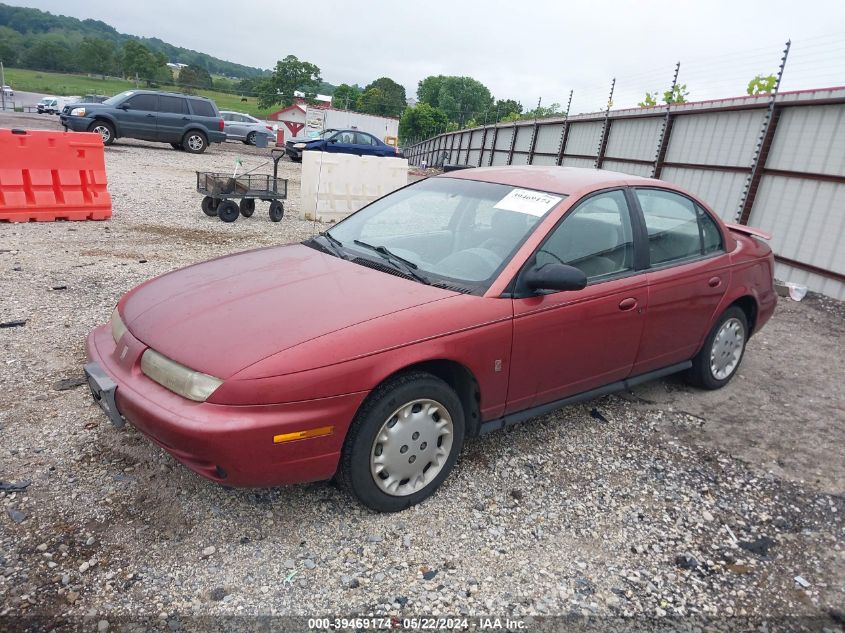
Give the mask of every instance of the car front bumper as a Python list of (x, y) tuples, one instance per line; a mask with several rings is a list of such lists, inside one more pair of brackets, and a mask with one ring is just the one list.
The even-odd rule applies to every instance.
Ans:
[[(107, 324), (93, 330), (87, 340), (89, 362), (86, 366), (86, 376), (94, 398), (115, 425), (120, 426), (127, 421), (186, 466), (202, 476), (225, 485), (239, 487), (262, 487), (330, 479), (336, 471), (346, 432), (367, 391), (313, 400), (256, 406), (234, 406), (195, 402), (178, 396), (146, 377), (140, 370), (140, 357), (147, 347), (127, 331), (116, 346)], [(276, 443), (274, 437), (327, 426), (335, 427), (330, 435)]]
[(71, 130), (79, 132), (87, 131), (93, 120), (83, 117), (60, 114), (60, 122), (62, 126)]

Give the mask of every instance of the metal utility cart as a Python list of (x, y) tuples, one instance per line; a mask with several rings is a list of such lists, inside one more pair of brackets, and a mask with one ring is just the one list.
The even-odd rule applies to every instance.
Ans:
[(209, 216), (216, 216), (225, 222), (234, 222), (239, 216), (250, 217), (254, 212), (256, 199), (270, 202), (269, 215), (271, 221), (278, 222), (283, 218), (284, 212), (283, 201), (287, 195), (287, 180), (278, 178), (278, 162), (284, 155), (284, 149), (274, 148), (271, 152), (271, 159), (274, 165), (272, 176), (265, 174), (254, 174), (249, 172), (239, 175), (211, 172), (196, 172), (197, 181), (196, 188), (199, 193), (204, 195), (201, 205), (203, 212)]

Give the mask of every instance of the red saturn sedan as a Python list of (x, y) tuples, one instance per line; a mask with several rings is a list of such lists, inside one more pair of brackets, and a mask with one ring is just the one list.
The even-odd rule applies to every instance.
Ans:
[(466, 439), (568, 405), (676, 372), (684, 372), (693, 384), (706, 389), (722, 388), (736, 374), (748, 340), (774, 312), (773, 255), (759, 230), (723, 223), (702, 201), (665, 182), (600, 170), (529, 166), (463, 170), (417, 182), (381, 198), (321, 234), (302, 243), (252, 250), (177, 270), (138, 286), (121, 298), (108, 323), (89, 334), (86, 372), (94, 397), (117, 427), (128, 421), (189, 468), (214, 481), (231, 486), (271, 486), (337, 477), (367, 507), (380, 511), (398, 511), (429, 497), (449, 474)]

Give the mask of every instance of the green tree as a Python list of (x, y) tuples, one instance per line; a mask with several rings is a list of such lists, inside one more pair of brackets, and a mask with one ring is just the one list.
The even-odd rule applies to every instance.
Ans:
[(539, 105), (533, 109), (524, 113), (521, 118), (524, 119), (537, 119), (553, 117), (562, 114), (559, 103), (553, 103), (549, 106), (543, 106)]
[(150, 49), (139, 42), (131, 40), (124, 43), (122, 54), (122, 66), (125, 73), (131, 78), (136, 76), (146, 81), (149, 86), (156, 81), (170, 81), (172, 77), (167, 66), (167, 58), (163, 53), (157, 52), (153, 53)]
[(493, 102), (492, 96), (488, 88), (478, 81), (470, 77), (446, 76), (428, 76), (419, 82), (417, 93), (419, 101), (440, 109), (445, 112), (451, 122), (457, 122), (460, 126), (464, 121), (478, 116), (491, 109)]
[(654, 94), (647, 92), (642, 102), (638, 102), (638, 106), (643, 107), (652, 107), (657, 105), (657, 93), (655, 92)]
[(332, 107), (340, 109), (355, 110), (357, 106), (357, 101), (362, 92), (357, 86), (353, 86), (343, 83), (336, 87), (332, 96)]
[(381, 94), (381, 101), (378, 103), (372, 102), (368, 105), (371, 109), (366, 112), (385, 116), (399, 117), (406, 106), (406, 92), (404, 87), (388, 77), (382, 77), (365, 86), (364, 94), (372, 90), (378, 90)]
[(20, 58), (23, 46), (23, 37), (17, 32), (5, 26), (0, 26), (0, 58), (6, 66), (15, 66)]
[(754, 95), (767, 93), (771, 93), (774, 89), (778, 80), (775, 75), (769, 75), (765, 76), (758, 74), (748, 83), (746, 91), (748, 95)]
[(500, 122), (512, 122), (517, 121), (522, 119), (522, 115), (517, 112), (511, 112), (500, 119)]
[(378, 88), (369, 88), (360, 95), (357, 100), (355, 109), (359, 112), (379, 115), (383, 114), (382, 109), (385, 98), (384, 92)]
[(679, 103), (686, 103), (689, 95), (686, 84), (675, 84), (673, 89), (668, 90), (663, 93), (663, 99), (666, 104)]
[(511, 99), (498, 99), (492, 108), (488, 118), (496, 122), (501, 121), (506, 116), (512, 113), (520, 114), (523, 112), (523, 108), (522, 104), (515, 100)]
[(407, 107), (402, 114), (399, 125), (399, 135), (403, 143), (411, 140), (429, 138), (444, 130), (448, 122), (446, 114), (426, 103), (419, 103), (413, 107)]
[(73, 58), (72, 51), (66, 40), (57, 34), (34, 35), (29, 39), (29, 45), (23, 56), (23, 62), (26, 67), (40, 70), (55, 71), (62, 71), (72, 69), (73, 65)]
[(109, 40), (95, 37), (84, 37), (77, 50), (77, 55), (81, 69), (99, 74), (104, 78), (106, 73), (112, 70), (114, 66), (116, 49), (114, 43)]
[(295, 90), (303, 91), (307, 99), (313, 99), (316, 95), (316, 89), (321, 82), (320, 69), (315, 65), (305, 61), (300, 61), (295, 55), (289, 55), (282, 60), (278, 61), (271, 76), (259, 82), (256, 87), (258, 95), (258, 106), (263, 109), (268, 109), (277, 104), (288, 106), (293, 103)]
[(212, 87), (213, 81), (211, 76), (207, 69), (199, 66), (189, 65), (180, 69), (178, 79), (178, 85), (185, 88), (203, 88), (207, 89)]

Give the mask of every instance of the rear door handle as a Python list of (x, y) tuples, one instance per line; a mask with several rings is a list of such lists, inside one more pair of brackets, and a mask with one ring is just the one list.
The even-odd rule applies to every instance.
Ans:
[(721, 278), (719, 277), (713, 277), (709, 279), (708, 284), (710, 287), (715, 288), (721, 285)]
[(147, 114), (146, 116), (151, 118), (155, 116), (156, 115), (149, 113), (151, 114)]
[(625, 311), (631, 310), (636, 307), (638, 301), (634, 298), (626, 298), (619, 303), (619, 309)]

